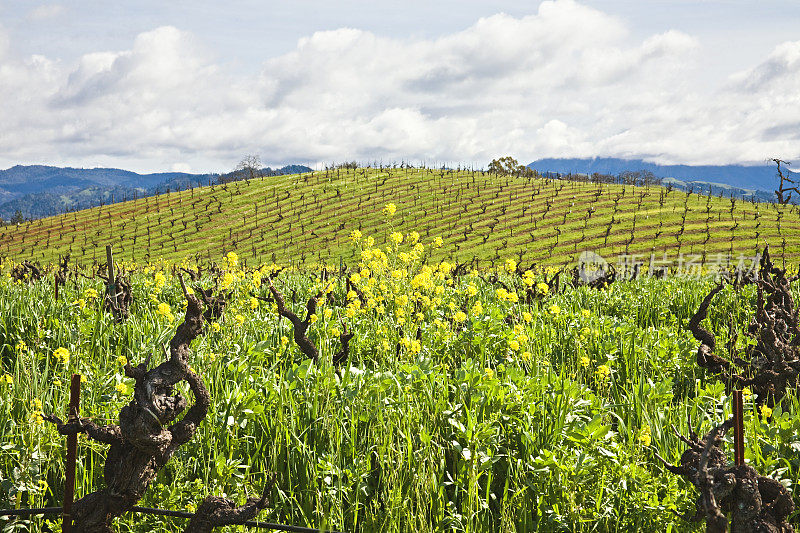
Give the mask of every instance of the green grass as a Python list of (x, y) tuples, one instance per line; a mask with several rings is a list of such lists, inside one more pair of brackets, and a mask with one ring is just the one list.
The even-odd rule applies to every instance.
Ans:
[(356, 261), (347, 237), (354, 228), (385, 243), (385, 217), (380, 213), (388, 202), (398, 206), (390, 224), (400, 232), (418, 231), (426, 238), (443, 237), (444, 243), (433, 258), (463, 261), (478, 257), (486, 264), (505, 256), (543, 264), (563, 264), (575, 260), (583, 250), (593, 250), (615, 261), (620, 254), (677, 258), (681, 254), (710, 258), (718, 254), (751, 256), (768, 242), (776, 258), (788, 261), (800, 260), (800, 217), (796, 206), (743, 202), (662, 188), (588, 184), (567, 181), (497, 176), (477, 171), (403, 169), (334, 170), (265, 178), (166, 194), (33, 221), (16, 226), (0, 227), (0, 256), (53, 262), (67, 252), (80, 263), (103, 262), (103, 245), (113, 244), (118, 257), (139, 262), (157, 258), (178, 261), (190, 255), (210, 259), (234, 249), (251, 263), (269, 261), (307, 265), (321, 262)]
[[(693, 511), (694, 489), (664, 470), (654, 459), (654, 451), (675, 462), (685, 447), (669, 430), (672, 423), (685, 433), (689, 413), (696, 428), (705, 430), (731, 414), (724, 387), (698, 369), (694, 361), (697, 344), (684, 327), (713, 282), (709, 279), (675, 278), (614, 283), (609, 290), (570, 289), (529, 305), (500, 297), (493, 287), (472, 274), (454, 281), (422, 265), (407, 242), (382, 261), (369, 251), (364, 278), (357, 281), (369, 300), (360, 309), (346, 298), (344, 278), (334, 283), (335, 302), (324, 305), (309, 333), (322, 353), (319, 363), (304, 361), (291, 341), (291, 327), (266, 304), (251, 309), (250, 292), (266, 294), (266, 287), (254, 288), (251, 275), (234, 268), (233, 299), (217, 332), (213, 327), (193, 344), (191, 364), (207, 382), (214, 402), (196, 436), (162, 470), (141, 504), (172, 509), (192, 508), (207, 494), (226, 494), (240, 499), (259, 492), (268, 472), (277, 472), (277, 489), (260, 519), (350, 531), (701, 531), (677, 519), (670, 511)], [(12, 283), (7, 263), (0, 270), (0, 376), (10, 375), (13, 384), (0, 383), (0, 507), (57, 505), (62, 497), (64, 440), (50, 426), (37, 423), (37, 412), (65, 412), (69, 374), (77, 372), (87, 377), (82, 398), (82, 414), (111, 422), (130, 396), (116, 389), (125, 379), (118, 358), (124, 356), (138, 364), (150, 353), (158, 361), (177, 324), (156, 313), (159, 302), (169, 303), (179, 322), (182, 298), (177, 280), (166, 271), (166, 286), (157, 287), (154, 266), (132, 273), (134, 302), (130, 319), (117, 325), (85, 293), (90, 287), (102, 293), (102, 282), (82, 279), (67, 284), (58, 303), (52, 299), (52, 282)], [(758, 471), (796, 485), (800, 471), (796, 453), (800, 424), (798, 399), (790, 396), (768, 422), (759, 419), (749, 401), (746, 416), (746, 458)], [(754, 310), (754, 287), (736, 293), (729, 286), (715, 299), (707, 324), (723, 339), (732, 315), (743, 325)], [(77, 495), (102, 486), (103, 446), (80, 440)], [(282, 273), (275, 283), (286, 295), (297, 290), (296, 312), (320, 286), (306, 273)], [(180, 531), (184, 522), (159, 517), (125, 516), (116, 524), (120, 531)], [(349, 365), (338, 375), (330, 363), (343, 322), (355, 332)], [(43, 531), (46, 523), (39, 517), (23, 524), (22, 531)], [(59, 346), (72, 352), (67, 365), (52, 355)], [(463, 324), (452, 320), (462, 307), (470, 312)], [(506, 284), (521, 284), (520, 279), (500, 273)], [(419, 241), (430, 250), (430, 237)], [(406, 264), (399, 252), (410, 254)]]

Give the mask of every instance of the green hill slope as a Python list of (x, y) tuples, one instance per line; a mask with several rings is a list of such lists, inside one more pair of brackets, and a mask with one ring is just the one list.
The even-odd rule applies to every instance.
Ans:
[[(354, 259), (357, 250), (348, 237), (355, 229), (383, 244), (391, 231), (419, 232), (425, 245), (441, 236), (444, 245), (430, 252), (435, 256), (463, 261), (476, 257), (484, 261), (515, 256), (526, 263), (563, 264), (576, 259), (582, 251), (592, 250), (615, 262), (620, 254), (664, 257), (676, 263), (681, 254), (714, 260), (718, 255), (749, 256), (768, 242), (776, 258), (800, 259), (800, 213), (796, 207), (703, 196), (654, 186), (649, 188), (491, 175), (483, 172), (402, 168), (334, 170), (250, 180), (171, 193), (0, 228), (0, 255), (49, 262), (68, 252), (79, 262), (103, 261), (105, 244), (113, 244), (117, 257), (138, 261), (161, 258), (174, 262), (191, 255), (215, 259), (233, 249), (244, 259), (298, 264)], [(381, 212), (387, 203), (396, 204), (397, 212), (389, 218)]]

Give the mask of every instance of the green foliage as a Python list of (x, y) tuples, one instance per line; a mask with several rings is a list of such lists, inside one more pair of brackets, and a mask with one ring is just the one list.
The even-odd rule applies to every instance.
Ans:
[(529, 168), (524, 165), (520, 165), (517, 160), (508, 155), (491, 161), (488, 168), (489, 173), (496, 174), (501, 176), (512, 175), (527, 177), (539, 176), (535, 171)]
[[(293, 343), (289, 322), (280, 320), (271, 304), (251, 300), (250, 293), (268, 294), (260, 280), (275, 268), (267, 265), (256, 274), (240, 269), (236, 256), (227, 257), (222, 284), (235, 292), (223, 319), (194, 344), (191, 364), (207, 382), (214, 403), (197, 434), (159, 474), (141, 505), (190, 510), (207, 494), (226, 494), (241, 500), (260, 491), (267, 472), (277, 472), (277, 488), (261, 519), (349, 531), (694, 531), (669, 511), (692, 511), (694, 491), (654, 461), (654, 451), (675, 462), (685, 447), (669, 429), (673, 424), (685, 434), (687, 413), (705, 429), (729, 415), (731, 406), (722, 386), (702, 374), (693, 362), (696, 343), (683, 327), (709, 288), (710, 280), (681, 278), (614, 283), (608, 290), (571, 289), (528, 304), (471, 274), (453, 280), (450, 265), (421, 262), (436, 245), (401, 233), (403, 244), (377, 250), (364, 235), (353, 235), (361, 269), (350, 277), (366, 299), (348, 293), (344, 278), (325, 286), (302, 272), (281, 274), (274, 283), (286, 294), (298, 293), (293, 308), (299, 313), (307, 297), (328, 286), (334, 301), (323, 298), (309, 334), (322, 354), (317, 364), (304, 359)], [(163, 263), (140, 266), (131, 276), (134, 297), (129, 320), (116, 325), (89, 289), (102, 293), (102, 282), (80, 279), (61, 288), (61, 300), (53, 301), (51, 281), (12, 283), (5, 263), (0, 276), (0, 507), (59, 505), (63, 480), (63, 438), (40, 420), (40, 412), (64, 413), (70, 373), (83, 374), (82, 414), (111, 422), (129, 398), (132, 381), (124, 377), (121, 357), (140, 363), (150, 354), (158, 361), (180, 318), (183, 303), (179, 284)], [(745, 418), (747, 458), (755, 468), (792, 486), (798, 482), (798, 399), (788, 398), (769, 421), (760, 419), (750, 400)], [(81, 439), (77, 495), (100, 487), (106, 447)], [(751, 286), (740, 293), (725, 289), (718, 310), (709, 317), (710, 328), (722, 337), (732, 316), (747, 317), (755, 297)], [(181, 520), (128, 515), (119, 521), (120, 531), (181, 531)], [(349, 363), (337, 372), (331, 363), (343, 322), (354, 334)], [(500, 279), (521, 294), (523, 278), (500, 271)], [(24, 521), (23, 530), (44, 531), (44, 519)]]

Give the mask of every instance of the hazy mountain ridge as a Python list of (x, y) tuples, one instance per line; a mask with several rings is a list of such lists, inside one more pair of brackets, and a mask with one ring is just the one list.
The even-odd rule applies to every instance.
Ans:
[[(660, 178), (672, 178), (677, 186), (729, 186), (744, 191), (762, 191), (770, 194), (774, 200), (774, 191), (778, 186), (779, 181), (775, 164), (753, 165), (662, 165), (635, 159), (607, 158), (547, 158), (534, 161), (527, 166), (542, 173), (551, 172), (566, 174), (589, 174), (596, 173), (614, 175), (627, 171), (648, 171)], [(800, 180), (800, 172), (791, 172), (792, 179)], [(759, 198), (764, 195), (756, 193)]]
[[(174, 172), (144, 174), (113, 168), (99, 168), (87, 169), (38, 165), (17, 165), (8, 169), (0, 170), (0, 218), (7, 221), (18, 214), (25, 218), (39, 218), (70, 210), (83, 209), (109, 203), (158, 194), (173, 190), (205, 185), (236, 173), (224, 174), (213, 173), (197, 174)], [(259, 171), (265, 176), (296, 173), (310, 171), (309, 167), (298, 165), (288, 165), (279, 169), (264, 168)]]

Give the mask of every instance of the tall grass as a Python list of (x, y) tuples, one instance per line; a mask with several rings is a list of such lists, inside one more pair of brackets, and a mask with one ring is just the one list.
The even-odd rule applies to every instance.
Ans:
[[(693, 511), (694, 490), (657, 464), (653, 451), (675, 462), (685, 448), (669, 428), (686, 431), (688, 414), (697, 430), (728, 417), (731, 408), (723, 387), (699, 371), (693, 359), (697, 344), (684, 327), (711, 285), (708, 279), (677, 278), (614, 283), (608, 290), (568, 289), (527, 305), (506, 296), (474, 274), (452, 280), (447, 264), (424, 266), (411, 244), (391, 248), (385, 259), (372, 248), (361, 266), (370, 270), (355, 281), (369, 300), (362, 306), (339, 278), (332, 285), (333, 304), (323, 299), (310, 333), (322, 356), (316, 364), (303, 359), (291, 340), (291, 328), (267, 302), (251, 309), (250, 293), (267, 295), (266, 286), (228, 259), (234, 295), (223, 319), (194, 344), (191, 365), (206, 379), (213, 405), (196, 436), (159, 473), (141, 504), (189, 511), (207, 494), (227, 494), (241, 500), (260, 491), (269, 471), (277, 473), (276, 489), (262, 519), (346, 531), (699, 531), (671, 513)], [(39, 421), (38, 412), (64, 413), (70, 373), (83, 374), (82, 414), (112, 423), (130, 396), (131, 381), (123, 377), (123, 357), (139, 364), (150, 354), (155, 365), (183, 313), (178, 279), (160, 264), (140, 265), (131, 276), (134, 299), (130, 319), (118, 325), (86, 291), (103, 291), (102, 282), (80, 279), (68, 282), (56, 303), (51, 282), (12, 283), (7, 262), (0, 274), (0, 375), (13, 383), (0, 382), (0, 508), (59, 505), (62, 497), (64, 442), (52, 427)], [(746, 415), (746, 457), (756, 469), (794, 486), (798, 480), (798, 399), (791, 397), (765, 422), (750, 409)], [(711, 329), (724, 336), (733, 316), (742, 325), (755, 306), (752, 287), (737, 293), (726, 287), (709, 317)], [(81, 438), (79, 442), (78, 497), (102, 486), (105, 447)], [(326, 285), (303, 272), (287, 272), (274, 282), (302, 316), (305, 299)], [(118, 521), (119, 531), (181, 531), (181, 520), (129, 514)], [(338, 370), (330, 363), (343, 322), (354, 331), (349, 364)], [(46, 519), (0, 521), (8, 531), (45, 531)], [(176, 319), (157, 312), (159, 303), (168, 303)], [(521, 284), (520, 278), (501, 271), (505, 284)], [(53, 355), (60, 346), (71, 352), (68, 362)]]

